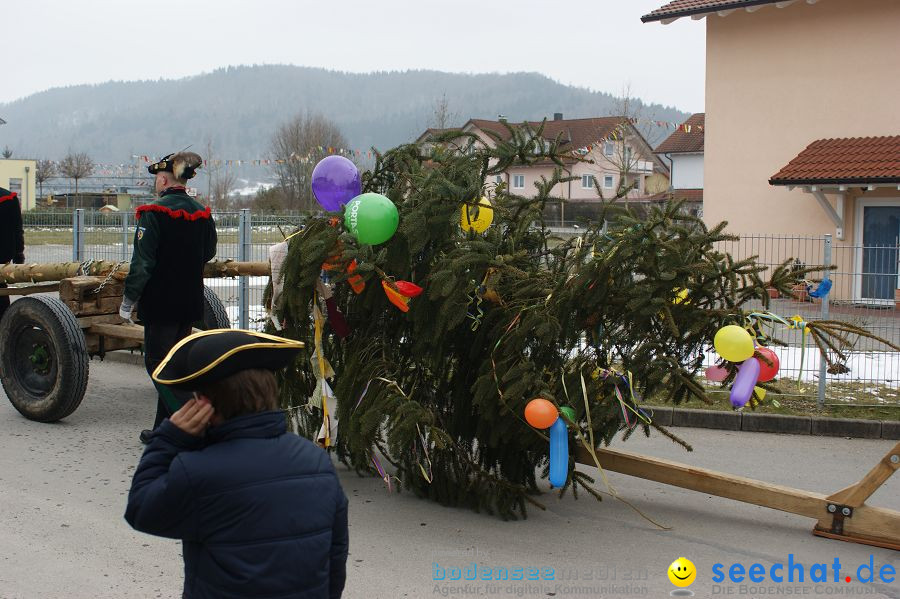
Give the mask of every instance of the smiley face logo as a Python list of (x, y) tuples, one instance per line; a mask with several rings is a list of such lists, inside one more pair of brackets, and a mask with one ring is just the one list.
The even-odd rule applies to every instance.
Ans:
[(692, 584), (695, 580), (697, 571), (693, 563), (684, 557), (680, 557), (669, 566), (667, 573), (672, 584), (678, 587), (686, 587)]

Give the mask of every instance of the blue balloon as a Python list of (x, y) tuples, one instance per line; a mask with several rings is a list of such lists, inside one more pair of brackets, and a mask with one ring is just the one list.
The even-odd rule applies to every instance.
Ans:
[(747, 403), (752, 395), (754, 387), (758, 380), (760, 372), (760, 362), (752, 356), (740, 364), (731, 390), (730, 397), (731, 404), (735, 407), (742, 407)]
[(549, 480), (552, 486), (559, 488), (563, 487), (567, 479), (569, 461), (568, 440), (568, 433), (566, 425), (563, 418), (558, 418), (549, 429), (550, 443), (550, 454)]

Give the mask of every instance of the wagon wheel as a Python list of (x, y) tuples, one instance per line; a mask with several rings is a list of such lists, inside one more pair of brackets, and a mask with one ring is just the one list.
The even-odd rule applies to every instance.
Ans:
[(15, 408), (28, 419), (43, 422), (55, 422), (73, 413), (83, 399), (88, 379), (89, 361), (84, 336), (75, 316), (63, 302), (56, 298), (35, 295), (14, 301), (0, 321), (0, 380), (8, 398)]
[(203, 319), (192, 324), (196, 328), (204, 330), (223, 328), (231, 328), (231, 322), (227, 312), (223, 304), (220, 299), (213, 290), (208, 287), (204, 286), (203, 291)]

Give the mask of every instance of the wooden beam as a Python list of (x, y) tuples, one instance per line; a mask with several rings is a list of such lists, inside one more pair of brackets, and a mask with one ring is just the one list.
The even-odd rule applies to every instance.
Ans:
[(85, 340), (88, 354), (92, 356), (100, 353), (100, 341), (103, 340), (103, 354), (113, 351), (125, 349), (139, 349), (143, 344), (133, 340), (125, 339), (102, 337), (98, 335), (88, 335)]
[[(650, 457), (621, 450), (597, 449), (596, 453), (602, 467), (608, 470), (679, 487), (810, 517), (817, 519), (827, 512), (827, 499), (824, 494), (809, 492), (687, 465), (659, 458)], [(576, 461), (589, 466), (595, 465), (589, 454), (584, 448), (579, 447), (576, 453)]]
[(898, 442), (867, 475), (855, 484), (828, 496), (829, 501), (855, 508), (859, 507), (885, 482), (900, 468), (900, 442)]
[(85, 334), (93, 334), (112, 338), (143, 342), (144, 338), (144, 328), (139, 325), (125, 323), (119, 324), (112, 324), (96, 323), (87, 328)]
[(117, 312), (114, 314), (108, 314), (102, 315), (81, 317), (77, 319), (80, 328), (86, 329), (95, 324), (118, 324), (124, 322)]
[[(830, 496), (769, 483), (620, 450), (597, 448), (596, 453), (599, 462), (604, 469), (679, 487), (817, 519), (814, 533), (823, 536), (891, 548), (900, 547), (900, 512), (866, 505), (864, 501), (897, 470), (900, 463), (900, 442), (860, 482)], [(575, 452), (576, 462), (589, 466), (597, 466), (585, 447), (578, 447)], [(835, 498), (842, 499), (841, 508), (837, 507)], [(843, 508), (847, 508), (849, 515), (843, 515)]]
[(16, 287), (0, 288), (0, 296), (23, 296), (40, 293), (44, 293), (59, 292), (59, 283), (48, 283), (46, 284), (39, 284)]

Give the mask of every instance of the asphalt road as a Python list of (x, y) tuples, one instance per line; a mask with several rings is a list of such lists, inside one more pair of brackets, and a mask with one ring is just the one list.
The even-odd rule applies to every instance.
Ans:
[[(691, 559), (699, 572), (691, 588), (696, 597), (773, 595), (777, 592), (815, 596), (859, 594), (900, 599), (900, 582), (858, 584), (856, 568), (872, 556), (876, 571), (887, 563), (900, 572), (900, 553), (811, 536), (812, 520), (611, 473), (610, 481), (633, 505), (673, 530), (657, 530), (617, 500), (543, 496), (547, 511), (532, 510), (526, 521), (508, 522), (466, 511), (440, 507), (406, 494), (388, 493), (380, 479), (361, 478), (339, 466), (345, 491), (350, 499), (351, 548), (345, 597), (375, 599), (454, 596), (583, 597), (667, 597), (675, 588), (665, 575), (670, 563), (681, 555)], [(0, 599), (180, 597), (182, 578), (180, 543), (133, 532), (122, 517), (130, 479), (141, 452), (137, 432), (152, 421), (155, 397), (146, 374), (137, 363), (93, 361), (87, 396), (80, 408), (63, 422), (50, 425), (26, 421), (0, 396)], [(696, 447), (689, 455), (664, 438), (631, 438), (626, 449), (824, 493), (844, 487), (861, 477), (891, 448), (894, 442), (680, 429), (676, 432)], [(714, 563), (723, 564), (726, 576), (731, 563), (772, 565), (787, 562), (789, 554), (806, 568), (805, 583), (713, 583)], [(543, 579), (553, 567), (553, 581), (484, 581), (485, 568), (538, 568)], [(835, 557), (853, 582), (810, 583), (809, 570), (815, 562), (828, 564), (830, 582)], [(900, 510), (900, 475), (875, 493), (869, 503)], [(473, 563), (478, 564), (477, 581), (449, 580), (454, 567), (471, 576)]]

